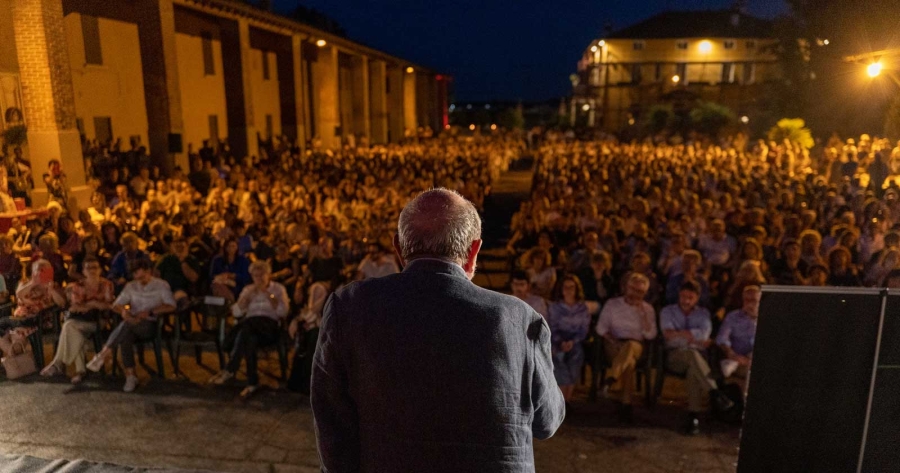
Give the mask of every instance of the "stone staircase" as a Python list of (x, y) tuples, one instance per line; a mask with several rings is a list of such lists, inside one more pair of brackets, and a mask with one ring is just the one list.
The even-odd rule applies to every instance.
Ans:
[(520, 202), (530, 197), (533, 173), (533, 158), (529, 156), (516, 161), (500, 178), (495, 184), (491, 195), (486, 199), (483, 217), (483, 235), (484, 243), (479, 256), (478, 269), (473, 280), (479, 286), (505, 293), (509, 293), (509, 267), (505, 248), (511, 234), (509, 226), (512, 215), (518, 210)]

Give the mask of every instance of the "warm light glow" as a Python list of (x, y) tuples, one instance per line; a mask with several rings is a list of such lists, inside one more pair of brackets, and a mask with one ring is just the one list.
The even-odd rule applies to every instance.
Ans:
[(414, 72), (414, 68), (410, 66), (406, 68), (406, 72), (409, 74), (412, 74)]
[(598, 51), (598, 47), (596, 46), (592, 46), (591, 49), (592, 52), (596, 52)]
[(605, 44), (606, 44), (604, 40), (600, 40), (598, 44), (601, 47), (605, 46)]
[(871, 63), (867, 68), (867, 74), (872, 78), (876, 77), (880, 75), (883, 69), (883, 65), (879, 62)]
[(828, 44), (829, 46), (830, 41), (828, 39), (824, 39), (823, 42), (823, 44), (827, 46)]
[(635, 120), (632, 118), (628, 120), (628, 124), (630, 125), (634, 125), (635, 124)]
[(474, 124), (470, 124), (469, 129), (473, 131), (474, 131), (476, 127), (475, 126)]
[(496, 124), (492, 124), (490, 128), (492, 130), (497, 130), (497, 126)]
[(740, 119), (743, 124), (748, 124), (750, 120), (748, 116), (742, 116), (741, 119)]
[(680, 82), (680, 76), (678, 75), (674, 75), (671, 80), (672, 80), (672, 82), (677, 84), (678, 83)]
[(585, 111), (589, 111), (591, 107), (590, 106), (589, 104), (585, 104), (582, 106), (582, 110)]
[(699, 51), (702, 53), (707, 53), (711, 52), (712, 48), (712, 44), (709, 40), (704, 40), (699, 43)]
[(445, 124), (445, 129), (447, 129), (447, 130), (451, 129), (451, 125), (447, 124), (446, 126)]
[(320, 40), (316, 41), (316, 45), (319, 47), (323, 47), (327, 45), (327, 44), (326, 40), (322, 39), (318, 39)]

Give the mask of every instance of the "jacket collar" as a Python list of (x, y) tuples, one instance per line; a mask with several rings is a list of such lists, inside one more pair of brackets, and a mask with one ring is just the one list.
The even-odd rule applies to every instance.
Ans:
[(440, 273), (463, 278), (467, 280), (469, 279), (461, 266), (455, 263), (441, 259), (435, 258), (429, 258), (417, 258), (407, 263), (403, 271), (411, 273), (419, 272)]

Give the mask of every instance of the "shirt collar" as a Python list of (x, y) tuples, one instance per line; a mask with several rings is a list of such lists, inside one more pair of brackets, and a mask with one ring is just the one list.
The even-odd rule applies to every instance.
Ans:
[(438, 258), (426, 257), (421, 257), (408, 262), (402, 272), (428, 272), (448, 274), (455, 276), (462, 277), (468, 280), (466, 273), (460, 265), (454, 262)]

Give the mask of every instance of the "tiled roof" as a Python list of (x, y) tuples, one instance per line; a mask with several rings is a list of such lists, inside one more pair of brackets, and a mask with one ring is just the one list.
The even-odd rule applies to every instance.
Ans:
[(702, 37), (713, 38), (767, 38), (773, 36), (772, 22), (732, 10), (707, 10), (705, 11), (672, 11), (661, 13), (628, 27), (614, 32), (606, 38), (615, 39), (649, 39), (694, 38)]

